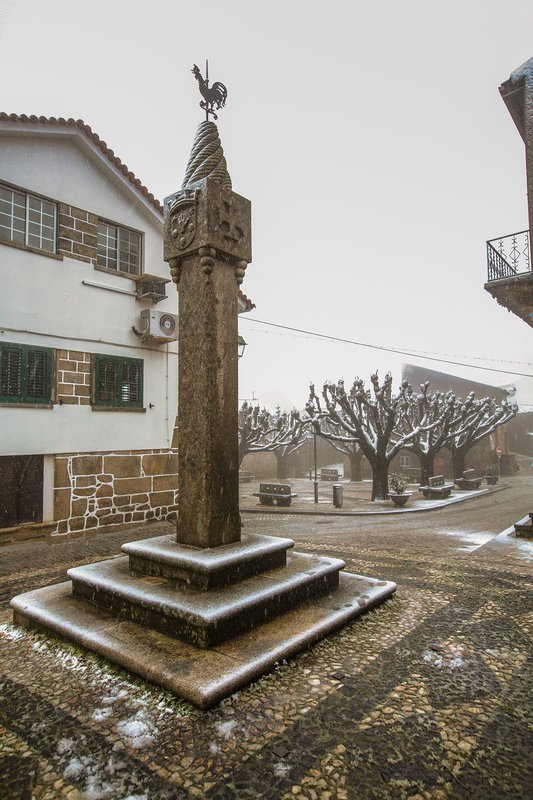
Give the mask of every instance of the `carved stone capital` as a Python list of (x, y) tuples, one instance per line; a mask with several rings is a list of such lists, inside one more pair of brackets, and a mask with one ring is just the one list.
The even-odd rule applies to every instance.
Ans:
[(166, 198), (164, 202), (164, 259), (168, 261), (175, 257), (182, 257), (205, 248), (213, 248), (227, 259), (251, 262), (251, 206), (250, 201), (239, 195), (212, 178), (206, 178)]
[(236, 262), (235, 269), (235, 275), (238, 286), (242, 284), (248, 264), (245, 260), (240, 260)]
[(181, 263), (180, 259), (175, 257), (170, 259), (169, 262), (170, 271), (172, 278), (173, 282), (178, 286), (181, 274)]

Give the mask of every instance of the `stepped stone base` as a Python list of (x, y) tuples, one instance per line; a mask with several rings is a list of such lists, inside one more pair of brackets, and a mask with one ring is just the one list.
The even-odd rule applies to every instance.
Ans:
[(20, 595), (12, 601), (15, 623), (33, 629), (57, 634), (96, 653), (131, 672), (171, 691), (205, 710), (273, 668), (275, 664), (294, 655), (383, 601), (395, 591), (396, 584), (342, 572), (337, 590), (314, 601), (300, 606), (272, 621), (210, 649), (202, 649), (120, 618), (74, 597), (68, 582)]
[(188, 547), (167, 536), (123, 545), (124, 556), (74, 568), (67, 573), (71, 581), (20, 595), (11, 601), (16, 624), (56, 633), (96, 652), (119, 665), (206, 708), (273, 667), (276, 662), (290, 656), (387, 598), (397, 589), (394, 583), (343, 573), (343, 560), (288, 551), (295, 543), (289, 539), (248, 534), (242, 541), (210, 549)]
[(70, 569), (67, 574), (72, 581), (74, 596), (135, 622), (158, 630), (200, 647), (208, 647), (273, 618), (296, 604), (332, 590), (338, 585), (339, 573), (345, 563), (339, 560), (293, 553), (285, 566), (262, 573), (230, 586), (220, 588), (215, 592), (205, 592), (189, 586), (176, 586), (174, 582), (166, 578), (131, 575), (127, 558), (113, 559)]
[(121, 550), (129, 556), (129, 566), (134, 573), (173, 578), (182, 583), (192, 584), (203, 589), (210, 589), (229, 584), (259, 573), (286, 564), (286, 551), (295, 545), (292, 539), (256, 534), (243, 534), (239, 542), (215, 548), (200, 548), (186, 547), (178, 543), (174, 534), (124, 544)]

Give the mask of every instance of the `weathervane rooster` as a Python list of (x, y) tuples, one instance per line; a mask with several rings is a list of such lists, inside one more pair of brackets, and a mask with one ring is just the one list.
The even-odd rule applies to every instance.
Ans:
[(200, 106), (206, 111), (206, 120), (209, 120), (210, 113), (216, 121), (218, 117), (214, 110), (214, 106), (217, 110), (225, 106), (227, 95), (227, 89), (225, 85), (220, 82), (216, 82), (209, 88), (208, 63), (206, 60), (206, 79), (202, 77), (199, 67), (194, 64), (192, 71), (199, 84), (199, 88), (204, 100), (200, 102)]

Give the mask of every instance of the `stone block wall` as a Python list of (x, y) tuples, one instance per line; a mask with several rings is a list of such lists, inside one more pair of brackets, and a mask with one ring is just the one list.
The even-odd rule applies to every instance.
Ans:
[(95, 264), (97, 253), (97, 233), (98, 217), (94, 214), (60, 202), (58, 209), (58, 252), (75, 259)]
[(91, 401), (91, 354), (77, 351), (58, 350), (56, 366), (57, 386), (57, 398), (59, 403), (66, 404), (89, 405)]
[(54, 519), (57, 524), (57, 534), (98, 529), (106, 526), (145, 522), (151, 520), (167, 520), (177, 518), (177, 455), (175, 451), (152, 450), (87, 454), (62, 454), (55, 457)]

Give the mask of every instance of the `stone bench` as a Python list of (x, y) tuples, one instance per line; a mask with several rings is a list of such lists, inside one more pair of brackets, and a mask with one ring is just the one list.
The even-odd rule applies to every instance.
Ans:
[(455, 480), (455, 483), (459, 489), (464, 490), (474, 490), (479, 488), (483, 480), (483, 477), (476, 477), (474, 469), (469, 469), (464, 471), (462, 477)]
[(260, 483), (259, 490), (258, 492), (254, 492), (253, 495), (259, 497), (260, 504), (267, 505), (290, 506), (292, 498), (298, 495), (290, 490), (292, 487), (288, 484)]
[(254, 474), (248, 471), (244, 470), (239, 470), (239, 483), (250, 482), (254, 481)]
[(320, 480), (333, 481), (338, 481), (340, 476), (339, 475), (339, 470), (335, 468), (322, 468), (320, 474)]
[(420, 490), (426, 499), (437, 498), (446, 498), (450, 496), (451, 491), (454, 487), (454, 483), (444, 483), (444, 475), (438, 475), (429, 478), (427, 486), (420, 486)]

